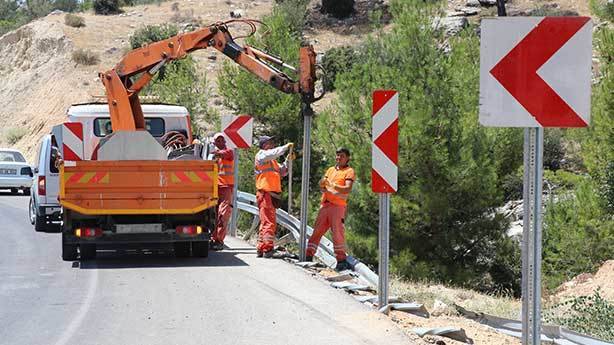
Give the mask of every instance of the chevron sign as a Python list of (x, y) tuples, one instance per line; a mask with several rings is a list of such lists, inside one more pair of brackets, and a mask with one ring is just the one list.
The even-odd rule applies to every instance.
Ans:
[(241, 115), (237, 116), (229, 115), (225, 115), (221, 117), (222, 125), (222, 131), (224, 134), (228, 148), (249, 148), (252, 142), (253, 128), (253, 118), (248, 115)]
[(83, 158), (83, 127), (82, 123), (76, 122), (67, 122), (63, 123), (62, 130), (62, 147), (63, 159), (66, 161), (81, 161)]
[(373, 94), (372, 133), (372, 191), (378, 193), (392, 193), (397, 191), (398, 157), (398, 95), (397, 91), (391, 90), (375, 90)]
[(480, 67), (480, 123), (485, 126), (502, 127), (587, 127), (590, 121), (591, 76), (592, 56), (592, 23), (590, 17), (511, 17), (511, 18), (482, 19), (481, 30)]

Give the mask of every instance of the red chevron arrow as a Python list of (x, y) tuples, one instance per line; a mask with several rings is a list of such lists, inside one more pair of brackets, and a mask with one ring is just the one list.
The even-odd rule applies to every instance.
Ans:
[(544, 127), (586, 127), (586, 123), (536, 72), (544, 64), (572, 37), (589, 21), (590, 17), (546, 17), (507, 54), (490, 72), (517, 101)]
[(238, 132), (251, 118), (251, 116), (239, 116), (234, 119), (224, 130), (224, 134), (234, 143), (236, 147), (241, 148), (249, 148), (250, 146)]

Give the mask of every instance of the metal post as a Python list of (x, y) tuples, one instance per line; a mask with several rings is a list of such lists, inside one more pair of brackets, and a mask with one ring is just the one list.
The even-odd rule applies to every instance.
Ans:
[[(293, 163), (294, 159), (288, 161), (289, 164), (288, 169), (288, 205), (287, 212), (290, 216), (292, 213), (292, 189), (293, 169)], [(290, 155), (292, 155), (293, 150), (291, 147), (289, 154)]]
[(306, 255), (306, 239), (308, 216), (309, 176), (310, 178), (310, 136), (313, 111), (309, 104), (303, 104), (302, 114), (304, 118), (303, 154), (301, 194), (300, 227), (299, 250), (299, 261), (305, 261)]
[(389, 274), (388, 270), (389, 252), (389, 223), (390, 201), (390, 193), (379, 193), (379, 200), (379, 263), (378, 298), (378, 307), (380, 310), (388, 304), (388, 282)]
[(238, 196), (239, 174), (239, 150), (234, 148), (234, 173), (233, 171), (234, 176), (233, 195), (232, 204), (232, 208), (230, 226), (230, 236), (236, 237), (237, 225), (238, 219), (238, 211), (237, 200)]
[(541, 225), (542, 217), (541, 213), (543, 166), (543, 128), (526, 128), (524, 135), (524, 176), (523, 205), (524, 209), (523, 228), (522, 263), (522, 345), (539, 345), (541, 340), (541, 264), (542, 240)]

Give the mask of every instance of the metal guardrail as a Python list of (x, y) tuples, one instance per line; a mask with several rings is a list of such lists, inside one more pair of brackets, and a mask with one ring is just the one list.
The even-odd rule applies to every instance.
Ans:
[[(541, 340), (550, 342), (560, 345), (612, 345), (614, 344), (575, 332), (559, 326), (544, 325), (542, 328)], [(460, 313), (465, 317), (486, 325), (495, 329), (502, 333), (519, 338), (522, 338), (522, 325), (521, 321), (501, 318), (481, 313), (476, 313), (457, 307)], [(351, 256), (348, 256), (347, 260), (353, 268), (360, 275), (358, 279), (374, 288), (378, 287), (378, 275), (363, 263)], [(276, 211), (278, 224), (291, 232), (295, 240), (298, 242), (300, 237), (300, 221), (295, 217), (280, 209)], [(325, 237), (322, 237), (316, 256), (328, 267), (335, 267), (336, 263), (333, 247), (333, 243)], [(256, 199), (255, 195), (239, 191), (237, 203), (239, 210), (247, 212), (258, 218), (259, 211), (256, 205)], [(313, 228), (307, 225), (307, 239), (313, 232)], [(397, 303), (401, 308), (409, 306), (413, 308), (413, 304), (403, 303)]]
[[(360, 276), (360, 280), (374, 288), (378, 286), (378, 276), (371, 269), (354, 257), (348, 255), (347, 260), (353, 268)], [(291, 232), (297, 243), (300, 237), (300, 220), (281, 209), (277, 209), (277, 220), (280, 225)], [(315, 255), (328, 267), (335, 267), (336, 263), (336, 259), (334, 254), (333, 243), (325, 237), (322, 237), (317, 251)], [(258, 217), (259, 212), (256, 203), (256, 196), (252, 194), (239, 191), (238, 196), (237, 203), (239, 210), (247, 212), (252, 214)], [(313, 234), (313, 228), (307, 225), (307, 239)]]

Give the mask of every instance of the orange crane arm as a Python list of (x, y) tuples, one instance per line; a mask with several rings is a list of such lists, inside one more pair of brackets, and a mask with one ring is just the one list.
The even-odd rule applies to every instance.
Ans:
[[(112, 69), (99, 75), (104, 85), (110, 110), (110, 114), (113, 131), (119, 130), (130, 131), (146, 129), (138, 93), (147, 85), (158, 70), (167, 62), (183, 58), (193, 51), (210, 47), (214, 48), (221, 52), (268, 84), (283, 92), (288, 93), (300, 94), (304, 103), (311, 104), (314, 100), (315, 68), (315, 53), (311, 45), (300, 47), (298, 75), (300, 81), (294, 81), (272, 64), (296, 70), (292, 67), (287, 65), (280, 59), (247, 45), (243, 46), (236, 43), (229, 32), (226, 23), (214, 24), (198, 30), (174, 36), (131, 51)], [(253, 26), (250, 20), (244, 20)], [(132, 77), (138, 78), (133, 82)]]

